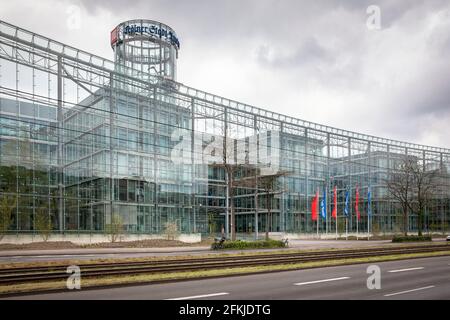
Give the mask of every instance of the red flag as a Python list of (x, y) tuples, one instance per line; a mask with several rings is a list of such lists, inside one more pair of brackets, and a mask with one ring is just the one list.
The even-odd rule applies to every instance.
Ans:
[(318, 201), (319, 195), (317, 190), (314, 198), (313, 199), (311, 209), (311, 217), (313, 221), (317, 221), (318, 213)]
[(334, 195), (333, 204), (332, 217), (335, 219), (337, 219), (337, 188), (338, 187), (334, 186), (333, 193)]
[(357, 219), (358, 221), (360, 220), (359, 203), (359, 191), (358, 186), (356, 186), (356, 190), (355, 205), (355, 210), (357, 215)]

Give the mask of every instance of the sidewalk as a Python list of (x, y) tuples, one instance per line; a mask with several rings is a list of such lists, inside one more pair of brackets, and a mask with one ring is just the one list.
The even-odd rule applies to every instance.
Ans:
[[(0, 257), (17, 256), (60, 255), (68, 256), (69, 255), (91, 255), (114, 254), (161, 254), (186, 253), (211, 252), (210, 246), (187, 246), (185, 247), (164, 247), (142, 248), (87, 248), (65, 249), (53, 249), (15, 250), (0, 250)], [(345, 248), (358, 246), (362, 247), (369, 246), (374, 246), (389, 243), (391, 242), (385, 240), (379, 241), (345, 241), (341, 240), (337, 241), (329, 240), (290, 240), (288, 249), (304, 249), (309, 250), (314, 249), (337, 248)], [(275, 249), (260, 249), (238, 250), (234, 250), (220, 251), (224, 253), (239, 252), (263, 251), (284, 250), (280, 248)]]
[(100, 248), (61, 249), (39, 250), (0, 250), (0, 257), (15, 256), (25, 256), (48, 255), (80, 255), (93, 254), (91, 255), (100, 254), (128, 254), (151, 253), (173, 253), (180, 252), (178, 253), (192, 252), (209, 251), (211, 247), (207, 246), (199, 246), (197, 247), (194, 246), (190, 247), (172, 247), (150, 248)]
[[(86, 248), (64, 249), (26, 249), (0, 250), (0, 257), (15, 256), (57, 255), (69, 255), (122, 254), (127, 254), (154, 253), (158, 254), (165, 253), (184, 253), (195, 252), (210, 251), (210, 246), (188, 246), (184, 247), (162, 247), (140, 248)], [(388, 242), (390, 241), (373, 241), (369, 242), (359, 241), (347, 241), (317, 240), (291, 240), (287, 249), (314, 249), (329, 248), (350, 247), (358, 245), (363, 246), (370, 246)], [(243, 252), (258, 251), (264, 251), (268, 249), (251, 249), (247, 250)], [(236, 251), (242, 251), (240, 250), (228, 250), (225, 252)], [(280, 250), (282, 248), (276, 248), (276, 250)]]
[[(264, 249), (235, 250), (215, 251), (210, 250), (210, 246), (171, 247), (135, 248), (86, 248), (66, 249), (4, 250), (0, 250), (0, 262), (18, 260), (53, 260), (52, 258), (59, 260), (69, 257), (86, 259), (109, 258), (113, 256), (120, 258), (179, 255), (190, 254), (194, 255), (211, 254), (218, 254), (222, 253), (231, 254), (246, 252), (265, 252), (285, 250), (318, 250), (341, 249), (392, 246), (405, 246), (412, 245), (412, 243), (395, 244), (388, 240), (357, 241), (353, 240), (290, 240), (288, 248)], [(433, 242), (445, 242), (445, 239), (434, 239)]]

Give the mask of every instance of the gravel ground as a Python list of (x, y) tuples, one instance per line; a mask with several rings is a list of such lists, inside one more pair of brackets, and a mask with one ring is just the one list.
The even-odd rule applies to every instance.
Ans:
[(204, 246), (208, 246), (213, 242), (210, 240), (204, 240), (199, 243), (185, 243), (180, 241), (159, 239), (155, 240), (147, 240), (109, 243), (98, 243), (83, 245), (76, 244), (68, 241), (62, 242), (54, 242), (50, 241), (46, 242), (37, 242), (26, 244), (0, 244), (0, 250), (39, 250), (62, 249), (99, 248), (148, 248), (171, 247), (181, 247)]

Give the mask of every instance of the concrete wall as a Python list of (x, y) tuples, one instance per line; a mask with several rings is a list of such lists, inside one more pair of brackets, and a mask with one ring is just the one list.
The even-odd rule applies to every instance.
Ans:
[[(110, 238), (106, 235), (100, 234), (55, 234), (50, 236), (49, 241), (69, 241), (78, 244), (88, 244), (110, 242)], [(0, 243), (5, 244), (23, 244), (44, 241), (40, 235), (27, 235), (21, 234), (19, 235), (5, 235)], [(152, 235), (130, 234), (122, 235), (118, 241), (136, 241), (143, 240), (166, 239), (165, 235)], [(201, 241), (201, 233), (195, 234), (181, 234), (175, 239), (182, 242), (189, 243), (197, 243)]]
[[(323, 234), (319, 233), (319, 235), (315, 234), (302, 234), (289, 233), (285, 233), (282, 238), (286, 238), (294, 240), (305, 240), (314, 239), (331, 240), (336, 239), (336, 234), (330, 233), (326, 234)], [(367, 233), (359, 233), (358, 237), (361, 238), (367, 238)], [(358, 233), (348, 233), (348, 237), (356, 237)], [(342, 235), (337, 234), (339, 238), (345, 238), (346, 234), (340, 234)]]
[[(336, 239), (336, 234), (334, 233), (323, 234), (319, 233), (319, 235), (315, 234), (307, 233), (309, 234), (301, 233), (302, 234), (292, 233), (274, 232), (269, 234), (270, 239), (280, 240), (286, 238), (293, 240), (315, 240), (313, 239), (331, 240)], [(358, 234), (355, 232), (351, 232), (353, 233), (348, 233), (348, 237), (357, 237), (362, 239), (367, 238), (368, 234), (362, 232)], [(380, 236), (383, 235), (390, 236), (399, 235), (403, 235), (396, 233), (385, 233), (381, 234), (377, 234)], [(347, 234), (343, 233), (344, 234), (338, 234), (338, 238), (345, 238)], [(437, 233), (429, 233), (432, 235), (437, 235), (442, 236), (442, 233), (435, 232)], [(417, 232), (408, 232), (408, 235), (417, 235)], [(370, 237), (374, 236), (370, 233)], [(429, 235), (427, 234), (424, 233), (424, 235)]]

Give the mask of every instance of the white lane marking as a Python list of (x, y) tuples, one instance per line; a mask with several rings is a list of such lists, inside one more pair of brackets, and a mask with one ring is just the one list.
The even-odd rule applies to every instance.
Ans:
[(167, 300), (184, 300), (195, 299), (209, 297), (213, 297), (218, 296), (227, 295), (230, 293), (223, 292), (221, 293), (215, 293), (202, 295), (190, 296), (186, 297), (182, 297), (166, 299)]
[(350, 277), (338, 277), (340, 278), (335, 278), (319, 280), (306, 282), (298, 283), (293, 284), (299, 286), (304, 285), (313, 284), (327, 282), (342, 280), (350, 279)]
[(401, 292), (393, 293), (384, 295), (385, 297), (396, 296), (394, 295), (399, 295), (407, 293), (419, 291), (433, 288), (436, 287), (433, 285), (431, 286), (429, 286), (415, 289), (403, 291)]
[(392, 270), (388, 271), (390, 273), (405, 272), (409, 271), (420, 270), (424, 269), (424, 267), (416, 267), (414, 268), (400, 269), (396, 270)]

